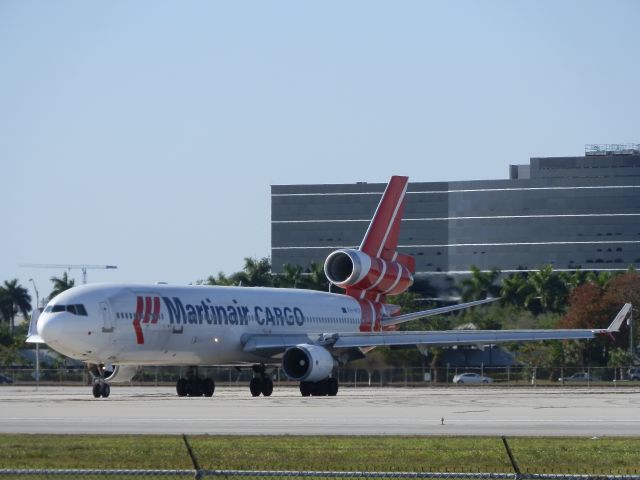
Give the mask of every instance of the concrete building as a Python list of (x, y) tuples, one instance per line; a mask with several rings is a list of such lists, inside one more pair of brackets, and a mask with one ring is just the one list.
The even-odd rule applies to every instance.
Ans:
[[(548, 263), (559, 271), (576, 269), (606, 271), (626, 270), (630, 265), (640, 266), (640, 145), (588, 145), (584, 156), (570, 157), (531, 158), (529, 165), (511, 165), (509, 179), (441, 182), (410, 182), (398, 250), (416, 257), (416, 276), (427, 276), (433, 284), (443, 287), (454, 284), (475, 265), (486, 271), (495, 267), (502, 271), (535, 270)], [(298, 264), (306, 268), (311, 262), (322, 262), (335, 248), (358, 247), (386, 184), (357, 183), (329, 185), (272, 185), (272, 263), (274, 272), (280, 272), (284, 264)], [(420, 172), (407, 172), (413, 180)]]

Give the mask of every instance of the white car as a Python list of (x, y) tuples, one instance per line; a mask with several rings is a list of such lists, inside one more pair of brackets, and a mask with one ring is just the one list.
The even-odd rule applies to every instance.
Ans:
[(560, 382), (586, 382), (601, 381), (600, 377), (595, 376), (590, 374), (586, 372), (577, 372), (570, 376), (566, 377), (562, 377), (557, 380)]
[(494, 381), (489, 377), (483, 376), (479, 374), (475, 373), (462, 373), (454, 376), (453, 381), (454, 384), (488, 384)]

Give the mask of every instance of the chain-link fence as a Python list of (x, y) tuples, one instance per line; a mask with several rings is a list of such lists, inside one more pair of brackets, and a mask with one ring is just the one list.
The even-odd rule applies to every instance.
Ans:
[[(400, 367), (396, 368), (369, 366), (367, 367), (345, 367), (337, 368), (335, 373), (342, 386), (361, 387), (359, 386), (421, 387), (479, 383), (483, 385), (516, 386), (536, 385), (553, 386), (582, 385), (605, 386), (622, 386), (627, 385), (640, 386), (640, 367), (571, 367), (563, 366), (541, 367), (511, 366), (502, 367), (488, 366), (471, 367), (447, 366), (437, 368), (423, 367)], [(185, 375), (187, 369), (176, 367), (142, 367), (133, 380), (131, 385), (162, 386), (173, 386), (180, 377)], [(63, 367), (54, 369), (41, 369), (39, 374), (40, 384), (47, 385), (90, 385), (92, 380), (89, 372), (82, 368), (72, 368)], [(245, 385), (251, 380), (252, 374), (251, 369), (242, 369), (215, 367), (200, 367), (199, 375), (212, 378), (218, 386)], [(16, 385), (32, 385), (36, 383), (37, 374), (34, 368), (6, 368), (1, 371), (7, 382)], [(273, 370), (273, 380), (276, 385), (295, 383), (288, 380), (279, 367)], [(481, 378), (455, 378), (462, 373), (477, 373)]]
[(335, 479), (369, 478), (373, 479), (386, 478), (462, 479), (563, 480), (610, 479), (621, 480), (640, 480), (640, 474), (611, 475), (604, 472), (588, 474), (577, 474), (523, 473), (520, 468), (512, 452), (506, 437), (501, 438), (513, 472), (486, 472), (472, 473), (468, 472), (382, 471), (344, 471), (292, 470), (245, 470), (223, 469), (202, 469), (187, 437), (183, 435), (183, 441), (194, 469), (175, 470), (161, 469), (0, 469), (0, 478), (58, 480), (77, 478), (90, 479), (111, 478), (126, 479), (143, 477), (147, 478), (198, 479), (223, 477), (228, 478), (240, 477), (244, 479), (288, 478)]
[(65, 480), (78, 478), (89, 479), (115, 478), (124, 480), (137, 478), (180, 479), (229, 478), (240, 477), (244, 479), (289, 478), (328, 479), (352, 479), (356, 478), (371, 479), (391, 479), (396, 478), (401, 479), (412, 478), (421, 479), (478, 480), (503, 479), (526, 480), (640, 480), (640, 474), (628, 475), (584, 474), (491, 473), (443, 472), (378, 472), (356, 471), (265, 471), (243, 470), (135, 470), (81, 469), (0, 469), (0, 479), (33, 480)]

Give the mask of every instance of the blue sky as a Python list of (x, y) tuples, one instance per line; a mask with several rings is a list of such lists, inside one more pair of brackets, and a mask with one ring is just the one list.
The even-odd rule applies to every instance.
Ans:
[[(119, 270), (89, 271), (89, 281), (118, 281), (190, 283), (214, 273), (240, 271), (244, 257), (270, 255), (270, 184), (384, 182), (392, 174), (409, 175), (414, 182), (506, 178), (509, 164), (526, 163), (531, 156), (581, 155), (586, 143), (639, 143), (640, 80), (640, 2), (630, 1), (253, 2), (65, 1), (1, 0), (0, 4), (0, 189), (4, 205), (0, 238), (0, 281), (17, 277), (27, 287), (34, 278), (42, 296), (52, 289), (48, 278), (63, 271), (20, 268), (19, 263), (116, 264)], [(79, 271), (69, 272), (80, 281)]]

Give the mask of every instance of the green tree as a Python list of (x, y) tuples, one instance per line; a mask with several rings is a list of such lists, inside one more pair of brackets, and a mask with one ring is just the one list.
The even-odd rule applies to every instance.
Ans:
[(508, 305), (514, 305), (523, 308), (526, 298), (530, 295), (532, 287), (528, 280), (528, 276), (526, 272), (520, 272), (509, 275), (503, 278), (501, 285), (501, 303)]
[(12, 279), (14, 280), (4, 281), (4, 285), (0, 289), (2, 289), (0, 295), (2, 307), (2, 314), (9, 322), (10, 335), (13, 335), (14, 329), (15, 316), (20, 312), (26, 318), (28, 318), (28, 313), (32, 310), (31, 302), (31, 298), (26, 288), (22, 287), (18, 282), (18, 279)]
[(69, 278), (66, 270), (61, 277), (57, 277), (53, 276), (50, 279), (53, 284), (53, 289), (49, 296), (49, 299), (52, 299), (59, 294), (75, 286), (75, 280)]
[(489, 296), (498, 296), (500, 292), (500, 288), (495, 283), (500, 273), (499, 269), (493, 268), (488, 272), (482, 272), (477, 266), (473, 265), (470, 267), (471, 273), (470, 277), (466, 278), (461, 282), (462, 290), (462, 300), (465, 301), (477, 300), (485, 298)]
[(279, 282), (278, 286), (290, 288), (299, 288), (304, 287), (304, 283), (302, 274), (304, 269), (299, 265), (285, 264), (283, 267), (283, 273), (277, 276)]
[(273, 277), (271, 273), (271, 264), (269, 258), (265, 258), (259, 259), (251, 257), (246, 257), (243, 271), (233, 275), (232, 279), (237, 280), (237, 284), (244, 286), (261, 286), (266, 287), (274, 285)]
[(308, 274), (306, 278), (306, 288), (322, 291), (328, 291), (329, 283), (324, 272), (324, 265), (319, 262), (312, 262), (309, 266), (307, 270)]
[(228, 277), (220, 270), (215, 278), (213, 275), (208, 276), (207, 279), (196, 282), (197, 284), (214, 286), (212, 285), (227, 286), (233, 286), (234, 282), (233, 278)]
[(623, 370), (633, 364), (633, 356), (628, 350), (620, 348), (615, 348), (609, 351), (609, 357), (608, 366), (612, 367), (618, 370), (618, 375), (614, 374), (614, 378), (621, 379), (623, 378)]
[(588, 274), (594, 272), (586, 272), (582, 270), (578, 269), (572, 272), (560, 272), (559, 275), (561, 279), (565, 284), (568, 290), (571, 291), (586, 282), (588, 278)]
[(593, 271), (589, 271), (586, 275), (585, 280), (597, 286), (602, 290), (605, 290), (608, 284), (613, 277), (611, 273), (606, 271), (597, 272)]
[(564, 308), (568, 292), (567, 286), (557, 274), (555, 274), (551, 265), (545, 265), (540, 270), (530, 273), (528, 280), (530, 287), (524, 303), (525, 307), (531, 310), (535, 313), (550, 312), (561, 312)]

